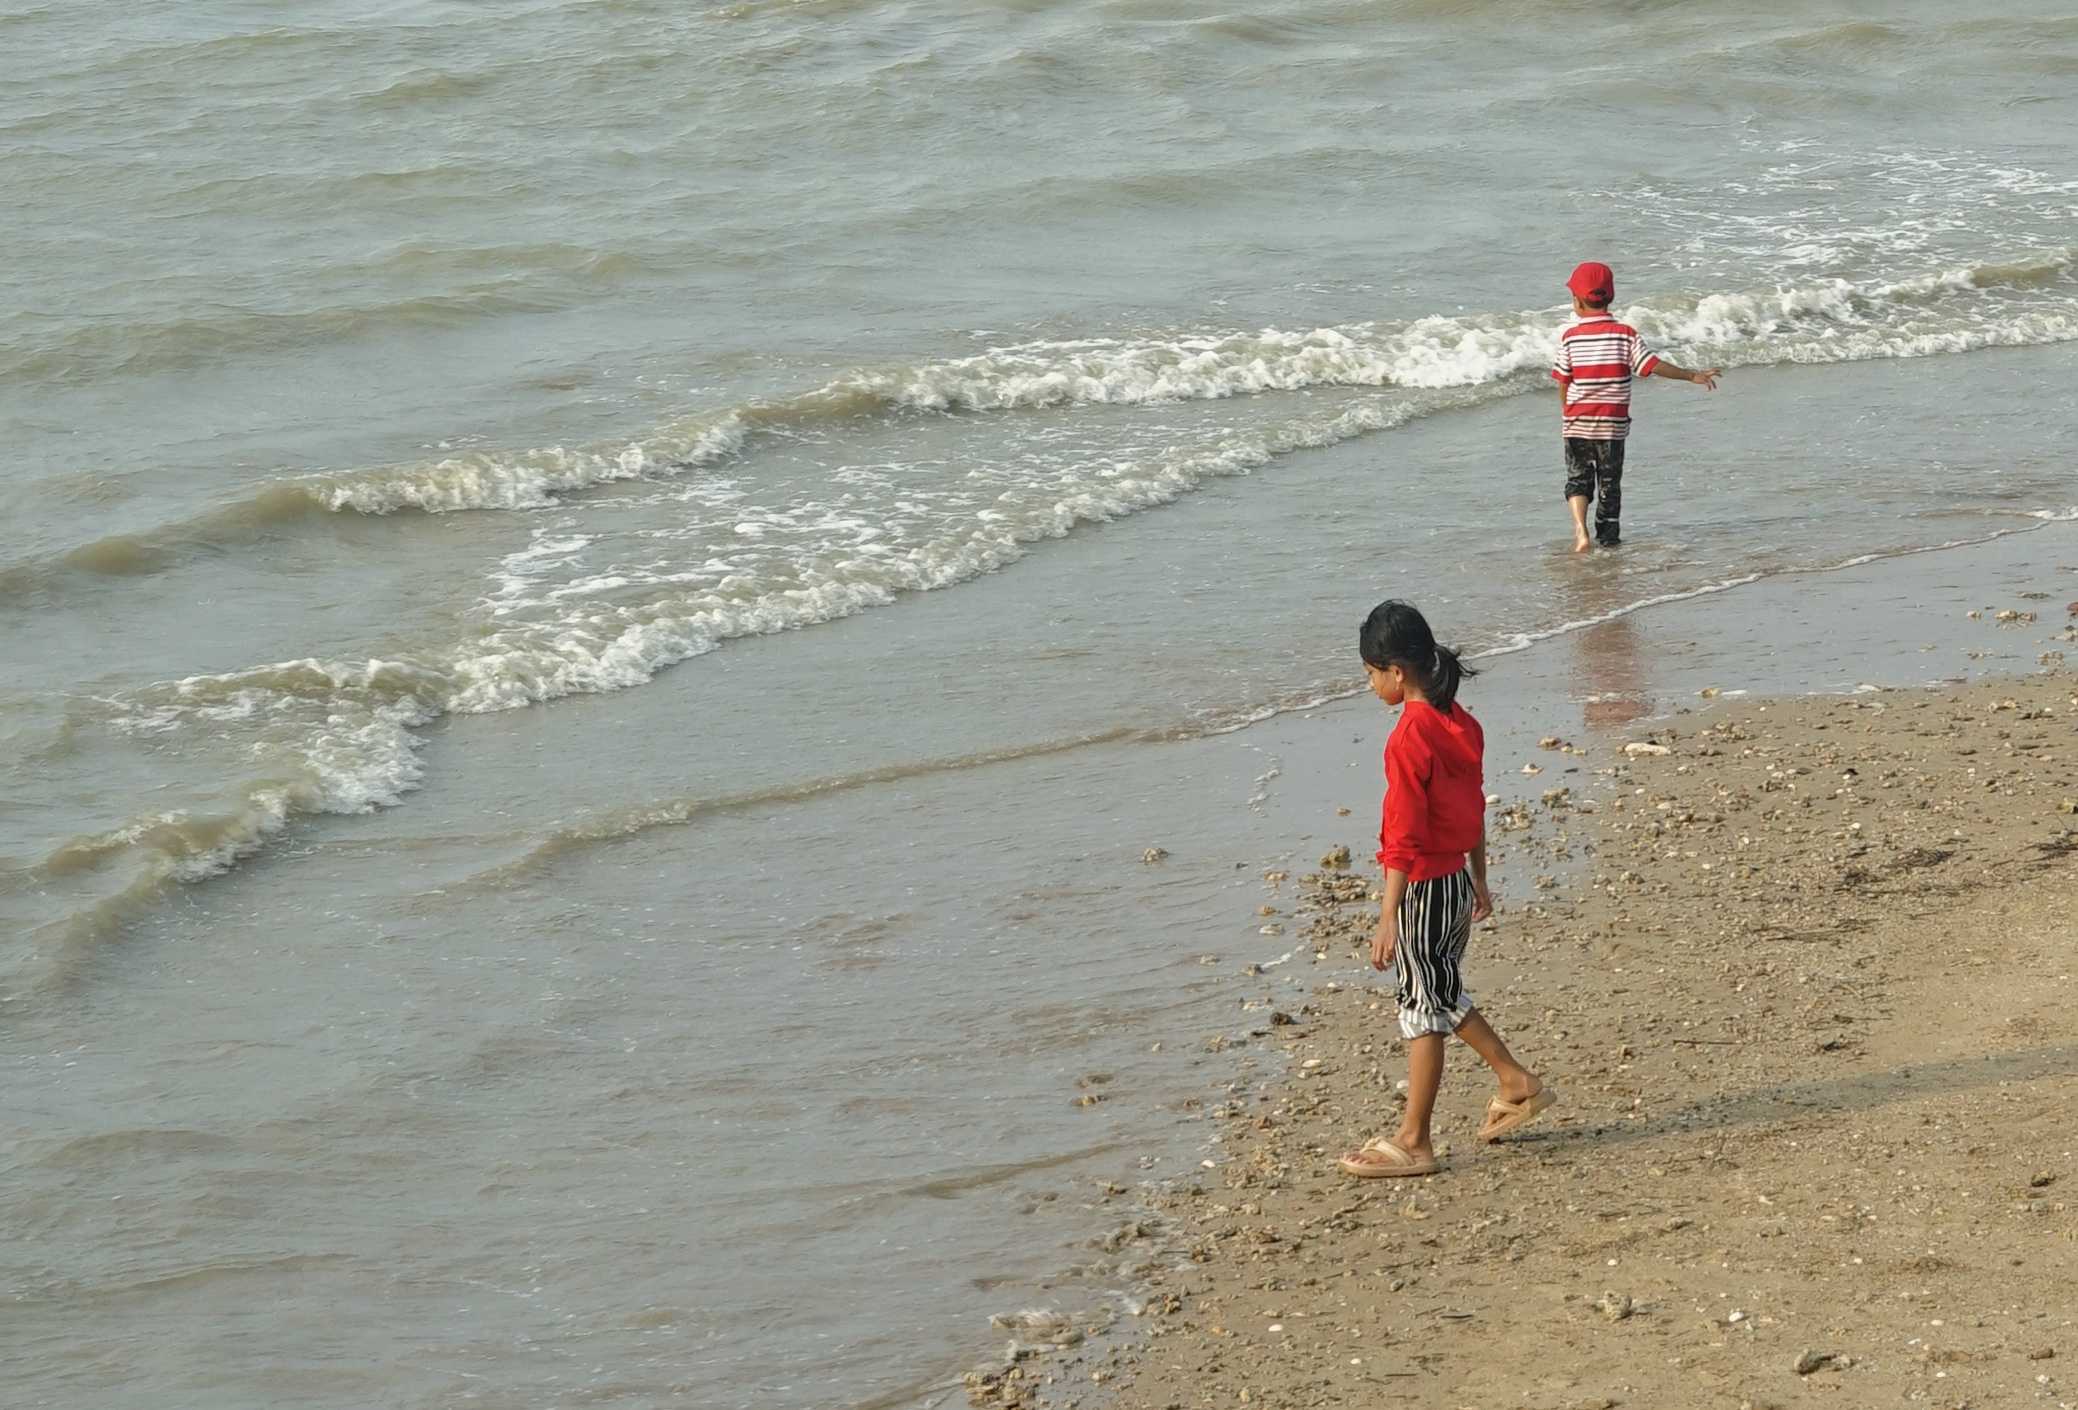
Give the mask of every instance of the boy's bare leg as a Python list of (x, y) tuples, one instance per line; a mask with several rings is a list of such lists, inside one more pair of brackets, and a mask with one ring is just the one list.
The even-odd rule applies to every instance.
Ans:
[(1589, 498), (1584, 496), (1570, 496), (1568, 502), (1575, 533), (1574, 552), (1579, 553), (1589, 552), (1593, 545), (1587, 526), (1587, 513), (1590, 502)]
[[(1501, 1038), (1475, 1008), (1456, 1030), (1456, 1035), (1474, 1049), (1497, 1074), (1501, 1098), (1512, 1103), (1521, 1102), (1544, 1088), (1541, 1079), (1516, 1061)], [(1413, 1080), (1410, 1073), (1410, 1116), (1413, 1110), (1412, 1096)], [(1440, 1078), (1441, 1062), (1437, 1061), (1437, 1073)], [(1424, 1134), (1426, 1134), (1426, 1113), (1424, 1113)]]
[(1393, 1142), (1411, 1156), (1419, 1159), (1433, 1156), (1431, 1137), (1431, 1118), (1444, 1067), (1447, 1042), (1444, 1034), (1427, 1034), (1408, 1042), (1408, 1087), (1406, 1109)]

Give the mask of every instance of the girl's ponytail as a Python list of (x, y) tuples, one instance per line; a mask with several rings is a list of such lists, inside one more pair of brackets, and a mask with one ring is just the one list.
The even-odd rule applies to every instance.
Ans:
[(1435, 666), (1424, 682), (1424, 691), (1433, 707), (1439, 711), (1449, 713), (1463, 678), (1475, 672), (1463, 665), (1458, 652), (1438, 644), (1435, 649)]
[(1390, 599), (1374, 608), (1360, 630), (1360, 655), (1367, 664), (1380, 669), (1396, 664), (1410, 672), (1433, 707), (1448, 713), (1463, 680), (1478, 673), (1463, 663), (1458, 653), (1437, 643), (1425, 618), (1410, 604)]

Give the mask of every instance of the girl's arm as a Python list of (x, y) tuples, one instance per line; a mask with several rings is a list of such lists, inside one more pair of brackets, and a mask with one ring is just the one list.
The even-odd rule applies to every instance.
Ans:
[(1374, 968), (1381, 971), (1392, 963), (1397, 947), (1397, 918), (1409, 884), (1409, 874), (1403, 869), (1388, 868), (1380, 918), (1372, 941), (1371, 958)]
[(1380, 919), (1373, 940), (1371, 958), (1375, 969), (1383, 970), (1391, 963), (1397, 947), (1397, 917), (1408, 887), (1410, 871), (1421, 854), (1420, 844), (1427, 826), (1429, 757), (1425, 748), (1413, 732), (1397, 728), (1385, 751), (1386, 794), (1383, 801), (1379, 861), (1385, 870), (1386, 884)]
[(1431, 760), (1417, 736), (1397, 731), (1386, 751), (1384, 760), (1387, 789), (1383, 802), (1378, 861), (1389, 873), (1396, 868), (1403, 874), (1410, 873), (1422, 853), (1429, 815), (1428, 786)]
[(1472, 913), (1472, 919), (1475, 923), (1490, 918), (1493, 912), (1492, 899), (1487, 880), (1486, 838), (1483, 828), (1481, 838), (1470, 854), (1472, 876), (1475, 894), (1475, 903)]

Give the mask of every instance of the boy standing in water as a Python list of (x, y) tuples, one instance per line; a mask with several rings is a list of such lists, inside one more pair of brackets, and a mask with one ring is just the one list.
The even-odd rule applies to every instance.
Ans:
[(1340, 1157), (1340, 1169), (1359, 1178), (1426, 1176), (1439, 1170), (1429, 1128), (1450, 1035), (1455, 1034), (1487, 1061), (1499, 1084), (1478, 1136), (1489, 1143), (1529, 1122), (1557, 1100), (1541, 1078), (1520, 1064), (1474, 1005), (1460, 971), (1472, 924), (1493, 913), (1486, 873), (1483, 731), (1456, 697), (1461, 680), (1472, 674), (1453, 650), (1440, 647), (1420, 612), (1404, 602), (1386, 601), (1370, 612), (1360, 631), (1360, 653), (1373, 693), (1402, 712), (1385, 748), (1386, 780), (1378, 857), (1387, 883), (1370, 957), (1375, 969), (1395, 972), (1399, 1030), (1408, 1045), (1407, 1103), (1398, 1129)]
[(1636, 329), (1615, 319), (1608, 311), (1614, 294), (1614, 272), (1604, 263), (1589, 262), (1578, 265), (1568, 281), (1577, 322), (1563, 331), (1551, 374), (1561, 390), (1567, 498), (1575, 533), (1574, 552), (1587, 552), (1592, 546), (1586, 523), (1587, 505), (1599, 495), (1596, 517), (1596, 539), (1606, 548), (1620, 541), (1621, 486), (1633, 374), (1685, 380), (1714, 391), (1719, 369), (1695, 371), (1679, 367), (1650, 350)]

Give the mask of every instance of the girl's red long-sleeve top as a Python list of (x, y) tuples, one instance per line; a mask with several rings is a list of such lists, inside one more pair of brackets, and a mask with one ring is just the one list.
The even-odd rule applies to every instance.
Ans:
[(1484, 837), (1483, 730), (1466, 709), (1454, 703), (1446, 713), (1422, 701), (1408, 700), (1384, 750), (1387, 790), (1383, 802), (1378, 861), (1388, 870), (1403, 870), (1413, 882), (1450, 875), (1465, 866), (1466, 856)]

